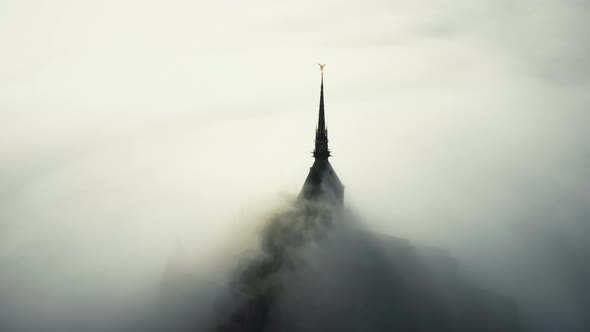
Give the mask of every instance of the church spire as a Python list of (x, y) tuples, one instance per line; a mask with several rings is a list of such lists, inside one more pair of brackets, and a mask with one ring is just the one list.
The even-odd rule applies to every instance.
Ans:
[(321, 74), (321, 86), (318, 125), (316, 129), (315, 144), (315, 149), (313, 153), (315, 160), (309, 172), (299, 196), (301, 198), (309, 200), (320, 200), (333, 203), (340, 207), (342, 206), (344, 197), (344, 187), (330, 163), (328, 159), (330, 156), (330, 151), (328, 148), (328, 135), (325, 120), (323, 85), (323, 70), (325, 65), (320, 64)]
[(323, 84), (324, 68), (325, 64), (319, 64), (321, 71), (321, 81), (320, 100), (319, 111), (318, 126), (316, 130), (315, 145), (315, 149), (313, 154), (315, 159), (322, 159), (324, 160), (330, 158), (330, 152), (328, 148), (328, 144), (327, 129), (325, 123), (324, 98), (323, 88)]

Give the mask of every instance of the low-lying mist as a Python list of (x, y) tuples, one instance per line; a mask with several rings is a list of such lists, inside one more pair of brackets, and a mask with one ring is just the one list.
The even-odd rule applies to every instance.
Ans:
[[(466, 258), (457, 262), (445, 248), (435, 248), (415, 241), (378, 233), (370, 228), (350, 209), (335, 209), (330, 205), (284, 197), (253, 215), (242, 214), (237, 227), (235, 221), (227, 223), (239, 228), (223, 233), (217, 243), (205, 242), (206, 234), (201, 239), (169, 241), (165, 254), (149, 259), (155, 263), (149, 268), (110, 255), (112, 261), (102, 266), (86, 261), (92, 254), (80, 252), (67, 256), (40, 250), (34, 258), (48, 262), (31, 261), (11, 262), (16, 267), (40, 268), (35, 263), (47, 268), (32, 274), (23, 274), (20, 282), (4, 278), (2, 304), (2, 328), (6, 331), (311, 331), (319, 330), (358, 331), (428, 330), (435, 327), (451, 331), (477, 331), (468, 317), (481, 314), (476, 310), (472, 312), (463, 307), (463, 283), (470, 289), (487, 289), (499, 297), (504, 310), (517, 312), (516, 325), (507, 324), (508, 328), (516, 326), (525, 331), (550, 331), (551, 326), (567, 326), (572, 331), (584, 331), (586, 322), (581, 316), (567, 316), (584, 310), (585, 293), (581, 291), (575, 300), (563, 297), (565, 288), (579, 286), (583, 280), (540, 280), (516, 267), (499, 271), (493, 269), (520, 264), (531, 264), (529, 272), (536, 272), (537, 266), (516, 253), (500, 262), (480, 260), (472, 253), (459, 252), (457, 256)], [(566, 253), (569, 260), (560, 261), (564, 269), (553, 274), (582, 278), (585, 261), (574, 252), (555, 250), (553, 260)], [(552, 305), (534, 300), (540, 296), (537, 292), (554, 295)], [(105, 241), (104, 248), (93, 249), (94, 255), (106, 253), (109, 243)], [(534, 294), (526, 293), (532, 286), (535, 290)], [(548, 310), (559, 310), (551, 316)], [(134, 252), (135, 260), (142, 255)]]

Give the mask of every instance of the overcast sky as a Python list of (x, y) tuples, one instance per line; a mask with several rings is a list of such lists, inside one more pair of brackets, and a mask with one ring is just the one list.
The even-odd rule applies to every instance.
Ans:
[[(571, 244), (588, 251), (590, 143), (589, 123), (590, 43), (590, 2), (582, 0), (558, 0), (308, 1), (18, 1), (5, 0), (0, 5), (0, 297), (24, 303), (34, 290), (53, 302), (60, 287), (93, 288), (97, 273), (105, 280), (121, 282), (141, 273), (156, 275), (178, 239), (201, 248), (221, 248), (245, 227), (243, 220), (269, 209), (284, 197), (296, 196), (310, 166), (319, 95), (319, 62), (327, 63), (325, 78), (326, 114), (333, 154), (332, 163), (346, 187), (346, 202), (378, 231), (449, 249), (467, 262), (486, 258), (505, 268), (532, 261), (536, 272), (556, 269), (537, 246), (545, 240), (550, 246)], [(568, 280), (559, 282), (552, 294), (573, 306), (576, 301)], [(559, 317), (565, 321), (582, 313), (569, 309)], [(491, 284), (504, 285), (501, 277)]]

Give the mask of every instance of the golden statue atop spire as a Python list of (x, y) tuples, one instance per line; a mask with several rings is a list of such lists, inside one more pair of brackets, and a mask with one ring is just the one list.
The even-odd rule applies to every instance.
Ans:
[(326, 64), (322, 64), (318, 63), (318, 64), (320, 67), (322, 77), (324, 73), (324, 68)]

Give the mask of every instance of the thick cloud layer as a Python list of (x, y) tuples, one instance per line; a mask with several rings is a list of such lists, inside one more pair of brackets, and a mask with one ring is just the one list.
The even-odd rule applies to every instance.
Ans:
[(0, 13), (0, 210), (0, 322), (15, 331), (47, 329), (46, 321), (58, 322), (99, 310), (110, 317), (124, 310), (111, 302), (135, 309), (158, 283), (165, 264), (179, 242), (197, 254), (197, 267), (211, 272), (220, 255), (233, 262), (242, 241), (252, 241), (251, 217), (273, 209), (277, 192), (297, 193), (308, 169), (319, 90), (316, 62), (326, 62), (326, 110), (334, 166), (346, 187), (346, 200), (374, 230), (449, 249), (473, 277), (504, 293), (514, 294), (528, 316), (531, 331), (586, 330), (589, 304), (585, 283), (588, 278), (589, 193), (588, 82), (588, 4), (584, 1), (439, 1), (428, 2), (368, 1), (347, 3), (300, 1), (292, 3), (222, 1), (214, 3), (138, 1), (3, 1)]

